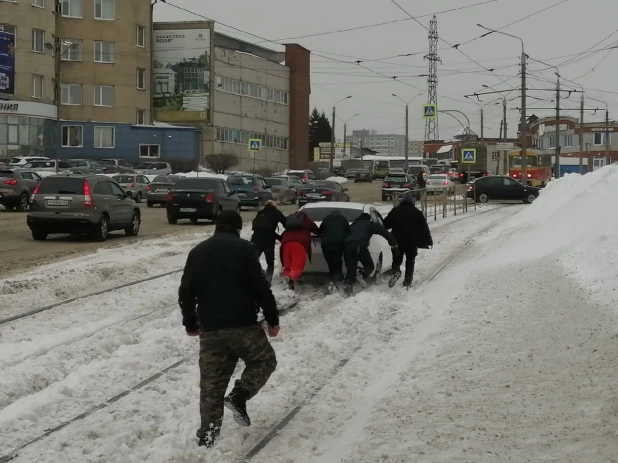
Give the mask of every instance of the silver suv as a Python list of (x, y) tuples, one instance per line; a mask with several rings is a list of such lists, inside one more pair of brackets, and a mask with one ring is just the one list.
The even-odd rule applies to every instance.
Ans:
[(24, 170), (0, 167), (0, 202), (7, 210), (24, 212), (28, 210), (30, 197), (37, 186), (42, 179), (39, 175), (33, 172)]
[(44, 178), (32, 195), (30, 209), (26, 220), (35, 240), (45, 240), (49, 234), (88, 234), (98, 241), (105, 241), (112, 230), (124, 230), (127, 236), (136, 236), (139, 232), (141, 221), (140, 211), (137, 205), (119, 185), (109, 177), (96, 175), (64, 176), (60, 175)]

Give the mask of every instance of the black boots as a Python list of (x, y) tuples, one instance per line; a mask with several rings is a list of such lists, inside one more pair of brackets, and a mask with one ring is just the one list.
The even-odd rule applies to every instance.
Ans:
[(246, 427), (250, 426), (251, 422), (246, 409), (247, 396), (245, 392), (240, 390), (234, 389), (224, 400), (225, 405), (233, 414), (235, 420), (238, 425)]

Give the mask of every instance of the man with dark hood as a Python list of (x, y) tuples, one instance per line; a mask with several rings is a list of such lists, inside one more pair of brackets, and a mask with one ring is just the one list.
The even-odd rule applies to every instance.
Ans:
[[(373, 272), (375, 268), (369, 249), (370, 241), (373, 235), (379, 235), (385, 238), (391, 247), (394, 260), (398, 254), (397, 243), (394, 237), (382, 226), (372, 221), (370, 215), (366, 213), (362, 213), (351, 225), (344, 246), (344, 257), (347, 273), (345, 281), (345, 291), (349, 296), (352, 292), (354, 283), (358, 279), (362, 286), (366, 286), (366, 280)], [(363, 265), (362, 269), (357, 268), (359, 262)]]
[(343, 262), (344, 244), (349, 231), (350, 226), (347, 219), (343, 216), (339, 210), (336, 209), (325, 217), (320, 226), (321, 244), (323, 256), (329, 268), (329, 276), (332, 284), (337, 285), (343, 280)]
[(421, 170), (418, 175), (417, 178), (417, 182), (419, 186), (420, 189), (425, 189), (426, 185), (425, 175), (423, 170)]
[[(225, 211), (218, 217), (214, 235), (190, 251), (179, 288), (179, 303), (182, 313), (184, 326), (188, 336), (200, 336), (200, 404), (201, 426), (197, 432), (198, 445), (211, 447), (219, 435), (225, 406), (231, 410), (237, 423), (243, 426), (250, 426), (250, 420), (246, 408), (246, 402), (257, 394), (275, 370), (277, 363), (275, 353), (257, 319), (258, 310), (262, 308), (270, 337), (278, 336), (279, 322), (277, 303), (262, 270), (255, 245), (241, 238), (242, 218), (236, 211)], [(225, 397), (227, 387), (239, 359), (243, 360), (245, 368), (231, 393)]]
[(258, 249), (259, 255), (264, 254), (267, 265), (266, 275), (269, 282), (271, 282), (273, 277), (275, 261), (275, 245), (276, 241), (282, 238), (277, 232), (279, 224), (285, 226), (286, 217), (276, 206), (275, 201), (268, 200), (263, 209), (258, 212), (252, 224), (253, 235), (250, 241), (255, 244)]
[(406, 259), (404, 286), (408, 288), (412, 285), (413, 276), (415, 267), (415, 260), (418, 254), (418, 248), (428, 249), (433, 246), (433, 242), (427, 221), (422, 212), (416, 208), (413, 196), (411, 192), (405, 192), (399, 205), (392, 209), (384, 221), (384, 226), (391, 231), (397, 241), (400, 252), (396, 259), (393, 262), (393, 276), (389, 282), (389, 287), (393, 287), (402, 275), (401, 270), (404, 254)]

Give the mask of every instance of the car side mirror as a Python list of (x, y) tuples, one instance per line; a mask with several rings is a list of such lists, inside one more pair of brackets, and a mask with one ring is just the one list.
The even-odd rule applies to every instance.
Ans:
[(350, 189), (346, 188), (343, 188), (344, 191), (348, 191)]
[(266, 189), (268, 189), (272, 188), (272, 186), (267, 184), (263, 187)]
[(126, 191), (124, 195), (125, 198), (131, 198), (132, 196), (132, 195), (131, 191)]

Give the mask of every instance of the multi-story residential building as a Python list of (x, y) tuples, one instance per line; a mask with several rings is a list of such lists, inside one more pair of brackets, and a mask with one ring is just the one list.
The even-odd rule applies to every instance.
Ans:
[[(352, 134), (346, 141), (359, 148), (364, 147), (377, 151), (380, 155), (391, 156), (405, 156), (405, 136), (397, 134), (380, 134), (367, 130), (355, 130)], [(424, 141), (415, 141), (409, 140), (408, 145), (408, 155), (411, 157), (422, 157)]]

